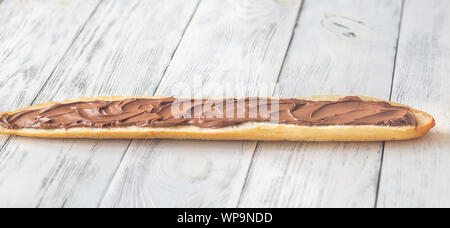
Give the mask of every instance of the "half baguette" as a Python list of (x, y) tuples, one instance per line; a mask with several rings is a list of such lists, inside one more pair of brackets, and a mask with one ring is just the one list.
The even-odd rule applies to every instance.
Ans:
[[(215, 129), (192, 126), (181, 126), (160, 128), (140, 127), (133, 126), (127, 127), (101, 128), (86, 128), (50, 129), (36, 129), (32, 128), (16, 129), (8, 129), (0, 126), (0, 134), (45, 138), (84, 138), (105, 139), (120, 138), (124, 139), (139, 138), (188, 139), (211, 140), (249, 140), (272, 141), (381, 141), (404, 140), (422, 137), (430, 131), (435, 125), (435, 121), (433, 117), (427, 113), (399, 104), (393, 102), (385, 101), (394, 105), (408, 107), (414, 113), (418, 123), (417, 127), (415, 126), (384, 126), (368, 125), (346, 126), (303, 126), (258, 122), (251, 122), (239, 125)], [(10, 114), (26, 110), (31, 110), (43, 108), (56, 104), (98, 100), (112, 101), (133, 98), (163, 98), (159, 97), (136, 96), (132, 97), (127, 96), (114, 96), (110, 97), (83, 98), (59, 103), (57, 102), (51, 102), (43, 104), (38, 104), (11, 112), (0, 113), (0, 116), (4, 114)], [(307, 98), (297, 98), (317, 101), (335, 101), (349, 95), (327, 95), (325, 96), (315, 96)], [(384, 101), (379, 99), (357, 95), (361, 100)]]

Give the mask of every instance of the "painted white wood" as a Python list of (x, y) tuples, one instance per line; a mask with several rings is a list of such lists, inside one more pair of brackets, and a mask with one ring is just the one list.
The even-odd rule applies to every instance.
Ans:
[[(427, 1), (414, 0), (406, 2), (400, 39), (393, 91), (392, 101), (404, 103), (428, 112), (436, 118), (437, 125), (430, 134), (422, 139), (402, 142), (390, 142), (386, 144), (380, 187), (378, 203), (378, 207), (450, 207), (450, 95), (449, 91), (450, 87), (450, 1), (436, 0)], [(422, 17), (417, 15), (427, 15)]]
[[(36, 0), (37, 1), (14, 0), (4, 0), (0, 4), (0, 112), (13, 110), (30, 105), (36, 95), (82, 28), (97, 5), (99, 0), (75, 1), (59, 1), (59, 4), (54, 4), (54, 1)], [(0, 136), (0, 148), (8, 137)]]
[[(39, 94), (35, 103), (66, 99), (83, 96), (153, 94), (169, 63), (198, 4), (197, 0), (144, 1), (134, 0), (112, 0), (102, 2), (70, 49), (62, 59), (48, 82)], [(47, 140), (13, 137), (0, 154), (0, 206), (49, 207), (97, 207), (101, 200), (121, 160), (130, 140)], [(60, 27), (69, 26), (61, 23)]]
[[(271, 95), (290, 41), (301, 3), (301, 0), (283, 0), (279, 1), (263, 0), (207, 0), (202, 2), (186, 34), (156, 94), (182, 96), (258, 95)], [(255, 147), (256, 142), (211, 142), (160, 140), (134, 140), (125, 156), (101, 206), (106, 207), (236, 207)], [(229, 92), (223, 91), (226, 87), (230, 88)]]
[[(307, 96), (321, 94), (361, 94), (385, 99), (389, 98), (400, 19), (402, 1), (380, 0), (353, 1), (345, 0), (321, 0), (319, 1), (305, 1), (291, 47), (288, 53), (275, 95), (285, 97)], [(271, 143), (265, 142), (259, 144), (252, 163), (247, 182), (240, 201), (239, 207), (374, 207), (382, 148), (382, 143), (301, 143)]]
[[(124, 206), (147, 207), (203, 207), (234, 206), (247, 207), (372, 207), (375, 202), (382, 147), (380, 143), (260, 143), (253, 154), (257, 142), (213, 142), (154, 140), (134, 140), (118, 168), (130, 140), (49, 140), (14, 137), (0, 153), (0, 207), (16, 206), (33, 207), (96, 207), (104, 196), (102, 207)], [(144, 1), (104, 0), (93, 16), (99, 1), (37, 0), (0, 0), (0, 111), (15, 109), (35, 103), (72, 98), (79, 96), (153, 94), (171, 59), (197, 5), (197, 0)], [(450, 187), (450, 105), (449, 87), (450, 33), (449, 2), (442, 0), (407, 0), (405, 6), (392, 99), (428, 111), (436, 117), (437, 127), (423, 139), (404, 142), (390, 142), (386, 144), (377, 207), (448, 207)], [(301, 1), (287, 0), (276, 1), (262, 0), (235, 1), (203, 0), (201, 11), (195, 18), (158, 90), (158, 94), (184, 96), (197, 95), (270, 95), (278, 75)], [(389, 94), (402, 1), (348, 0), (315, 0), (305, 2), (294, 38), (274, 95), (287, 97), (320, 94), (341, 94), (356, 93), (387, 99)], [(243, 83), (242, 87), (226, 84), (229, 80)], [(8, 137), (0, 137), (1, 146)], [(195, 90), (181, 89), (187, 85)], [(243, 186), (248, 172), (247, 184)]]
[(131, 1), (125, 0), (107, 1), (102, 3), (94, 16), (86, 27), (83, 33), (55, 71), (55, 75), (47, 84), (44, 91), (36, 98), (36, 103), (43, 103), (53, 100), (62, 101), (68, 99), (73, 99), (83, 96), (91, 97), (100, 95), (104, 96), (153, 95), (170, 61), (198, 4), (198, 0), (180, 0), (170, 1), (152, 0), (148, 1), (135, 0)]

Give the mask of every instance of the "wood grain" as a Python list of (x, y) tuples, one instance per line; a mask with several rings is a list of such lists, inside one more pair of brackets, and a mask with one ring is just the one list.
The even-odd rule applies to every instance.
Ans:
[(55, 71), (55, 75), (47, 84), (44, 91), (38, 95), (35, 103), (43, 103), (54, 100), (60, 101), (78, 98), (82, 96), (90, 97), (99, 95), (106, 96), (112, 96), (153, 95), (166, 70), (197, 5), (198, 0), (192, 0), (184, 1), (180, 0), (170, 1), (153, 0), (147, 1), (134, 0), (132, 1), (120, 0), (118, 1), (107, 1), (101, 5), (83, 33)]
[[(269, 95), (273, 93), (274, 84), (277, 80), (293, 31), (301, 4), (301, 0), (284, 0), (280, 1), (262, 0), (208, 0), (201, 3), (197, 12), (156, 94), (160, 95), (189, 96), (216, 96)], [(255, 146), (257, 142), (213, 142), (158, 140), (134, 140), (131, 145), (101, 206), (106, 207), (236, 207)]]
[[(423, 139), (403, 142), (392, 142), (386, 143), (385, 153), (382, 171), (378, 203), (378, 207), (450, 207), (450, 181), (449, 177), (450, 169), (450, 96), (449, 90), (450, 86), (450, 15), (448, 9), (450, 9), (450, 2), (443, 0), (420, 1), (419, 0), (406, 1), (400, 41), (392, 97), (393, 101), (405, 103), (427, 111), (435, 116), (437, 124), (435, 129)], [(417, 15), (426, 15), (418, 20)]]
[[(0, 112), (19, 108), (30, 105), (38, 92), (50, 75), (60, 61), (62, 57), (79, 33), (91, 14), (95, 9), (99, 2), (98, 0), (78, 1), (60, 1), (60, 4), (54, 4), (53, 1), (38, 0), (34, 1), (16, 0), (6, 0), (0, 3)], [(0, 145), (3, 145), (8, 137), (0, 136)]]
[(412, 141), (386, 143), (384, 149), (381, 143), (208, 142), (164, 140), (76, 140), (34, 139), (18, 137), (0, 137), (0, 207), (299, 207), (449, 207), (450, 139), (450, 65), (450, 3), (445, 0), (320, 0), (308, 1), (290, 0), (92, 0), (79, 1), (59, 0), (0, 0), (0, 111), (11, 110), (36, 103), (76, 98), (80, 96), (117, 95), (230, 96), (277, 96), (290, 97), (323, 94), (361, 94), (404, 103), (429, 112), (436, 117), (437, 127), (425, 138)]
[[(172, 57), (197, 6), (198, 0), (145, 1), (133, 0), (121, 0), (119, 1), (103, 1), (71, 47), (64, 56), (52, 75), (36, 98), (35, 103), (66, 99), (83, 96), (110, 95), (149, 95), (153, 94)], [(103, 196), (119, 164), (130, 140), (41, 140), (13, 137), (0, 154), (0, 206), (49, 207), (96, 207)], [(69, 23), (58, 25), (64, 28)]]
[[(385, 1), (367, 0), (362, 1), (332, 0), (322, 0), (318, 1), (306, 1), (299, 19), (299, 23), (281, 75), (275, 95), (285, 97), (307, 96), (319, 94), (361, 94), (385, 99), (389, 99), (401, 10), (402, 1)], [(240, 202), (239, 207), (373, 207), (375, 202), (382, 148), (382, 143), (302, 143), (259, 143)]]

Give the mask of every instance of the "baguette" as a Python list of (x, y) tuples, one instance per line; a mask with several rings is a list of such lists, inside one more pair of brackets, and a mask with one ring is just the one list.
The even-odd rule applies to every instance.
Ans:
[[(45, 129), (35, 128), (26, 128), (12, 129), (0, 126), (0, 134), (9, 135), (16, 135), (29, 137), (50, 138), (84, 138), (103, 139), (124, 138), (128, 139), (135, 138), (191, 139), (206, 140), (249, 140), (272, 141), (379, 141), (402, 140), (412, 139), (421, 137), (428, 133), (435, 125), (435, 121), (432, 116), (422, 111), (416, 110), (407, 106), (391, 102), (364, 96), (355, 96), (362, 100), (367, 101), (383, 101), (398, 106), (407, 107), (413, 112), (417, 122), (417, 126), (389, 126), (367, 125), (343, 125), (321, 126), (305, 126), (282, 124), (267, 122), (249, 122), (238, 125), (219, 128), (203, 128), (196, 126), (187, 125), (168, 127), (140, 127), (136, 126), (101, 128), (80, 127), (68, 128)], [(156, 97), (136, 96), (132, 97), (118, 96), (110, 97), (81, 98), (76, 100), (67, 101), (60, 103), (56, 102), (52, 102), (30, 106), (13, 112), (8, 112), (0, 113), (0, 116), (7, 114), (8, 115), (27, 110), (32, 110), (44, 108), (57, 104), (63, 104), (98, 100), (107, 101), (115, 101), (133, 98), (147, 98), (149, 99), (165, 97)], [(335, 101), (347, 96), (335, 95), (330, 95), (326, 96), (315, 96), (307, 98), (297, 98), (315, 101)]]

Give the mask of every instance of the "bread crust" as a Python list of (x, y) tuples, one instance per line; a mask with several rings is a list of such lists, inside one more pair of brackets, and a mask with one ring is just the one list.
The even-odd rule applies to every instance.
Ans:
[[(384, 101), (394, 105), (407, 107), (411, 109), (415, 115), (418, 122), (418, 126), (402, 126), (398, 127), (388, 126), (363, 125), (353, 126), (302, 126), (282, 124), (266, 123), (259, 123), (253, 122), (240, 125), (216, 129), (195, 127), (196, 126), (181, 126), (161, 128), (128, 127), (106, 128), (80, 128), (58, 129), (8, 129), (0, 126), (0, 134), (45, 138), (86, 138), (103, 139), (122, 138), (120, 139), (144, 138), (187, 139), (210, 140), (248, 140), (271, 141), (380, 141), (403, 140), (418, 138), (423, 136), (429, 132), (435, 125), (435, 119), (429, 114), (397, 103), (369, 97), (356, 95), (351, 95), (358, 97), (363, 100), (380, 101)], [(51, 106), (49, 105), (69, 103), (80, 101), (106, 100), (108, 101), (121, 100), (131, 98), (164, 98), (160, 96), (151, 97), (147, 96), (115, 96), (103, 97), (83, 98), (62, 102), (51, 102), (42, 104), (38, 104), (11, 112), (0, 113), (0, 116), (4, 114), (10, 114), (26, 110), (31, 110)], [(297, 98), (318, 101), (322, 100), (333, 101), (350, 95), (327, 95), (325, 96), (315, 96), (307, 98)]]

